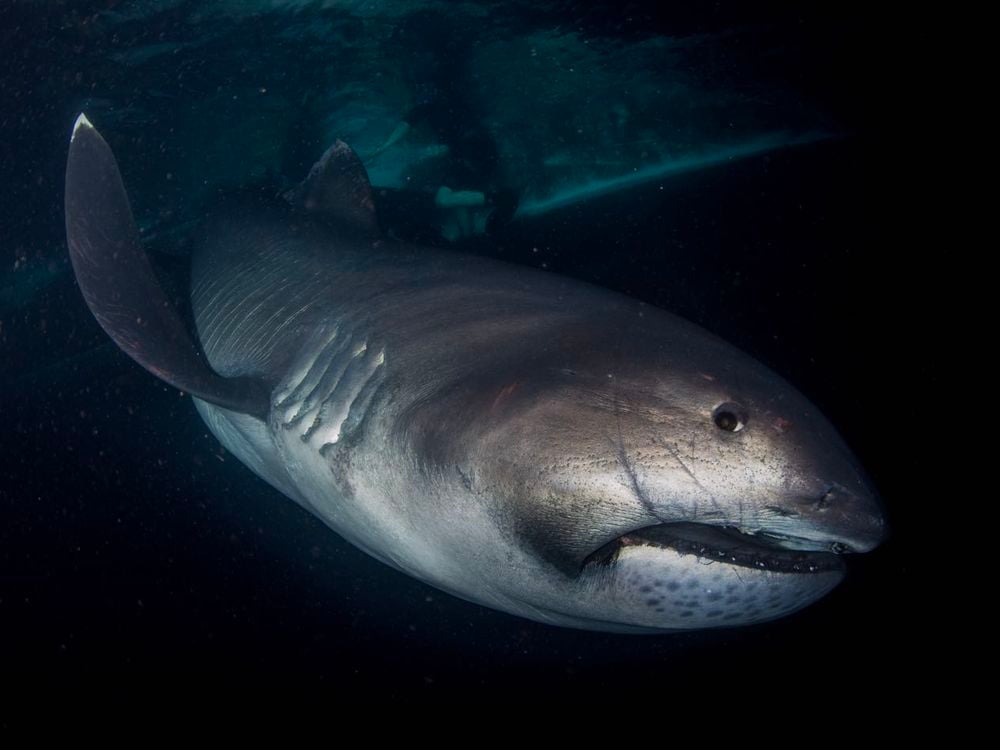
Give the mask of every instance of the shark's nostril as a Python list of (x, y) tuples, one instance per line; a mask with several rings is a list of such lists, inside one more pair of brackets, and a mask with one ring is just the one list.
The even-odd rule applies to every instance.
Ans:
[(836, 506), (841, 505), (843, 500), (850, 497), (849, 493), (839, 486), (835, 484), (827, 484), (814, 494), (803, 496), (799, 500), (802, 505), (809, 506), (812, 510), (821, 511), (828, 510)]
[(828, 485), (822, 491), (815, 494), (802, 494), (794, 497), (794, 501), (799, 505), (811, 510), (822, 511), (829, 509), (832, 505), (836, 504), (843, 496), (834, 485)]
[(817, 510), (825, 510), (835, 497), (835, 490), (831, 487), (824, 492), (816, 502), (816, 506)]

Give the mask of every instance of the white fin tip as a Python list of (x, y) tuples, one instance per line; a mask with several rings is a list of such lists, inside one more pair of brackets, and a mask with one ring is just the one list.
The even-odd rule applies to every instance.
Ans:
[(93, 130), (94, 128), (84, 113), (80, 113), (74, 125), (71, 137), (71, 143), (78, 131), (82, 127), (86, 127)]

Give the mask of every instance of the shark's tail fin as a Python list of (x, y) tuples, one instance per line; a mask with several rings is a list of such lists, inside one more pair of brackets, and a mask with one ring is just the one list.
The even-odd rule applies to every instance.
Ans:
[(77, 118), (70, 144), (65, 183), (65, 206), (67, 238), (76, 278), (90, 310), (117, 345), (144, 368), (171, 385), (224, 408), (260, 416), (268, 412), (269, 399), (265, 383), (249, 378), (222, 378), (210, 368), (157, 279), (141, 245), (119, 169), (111, 149), (83, 114)]

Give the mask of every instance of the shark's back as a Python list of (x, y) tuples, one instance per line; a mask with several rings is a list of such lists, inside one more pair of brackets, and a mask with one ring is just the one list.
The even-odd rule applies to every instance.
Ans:
[(591, 311), (597, 324), (621, 304), (621, 297), (556, 276), (482, 258), (354, 235), (336, 226), (288, 211), (242, 211), (226, 212), (208, 221), (192, 267), (192, 304), (199, 341), (213, 369), (224, 376), (256, 376), (275, 383), (289, 367), (297, 351), (320, 331), (334, 325), (354, 336), (375, 337), (392, 350), (395, 361), (405, 360), (413, 367), (427, 367), (423, 353), (453, 347), (460, 340), (471, 364), (502, 355), (505, 342), (536, 336), (541, 345), (569, 318), (578, 318), (582, 307)]
[(329, 302), (329, 286), (324, 267), (308, 250), (308, 239), (299, 237), (270, 212), (255, 216), (248, 212), (229, 211), (212, 218), (206, 223), (204, 237), (194, 256), (191, 285), (191, 302), (200, 344), (214, 370), (225, 376), (248, 375), (268, 377), (281, 370), (300, 335), (326, 313)]

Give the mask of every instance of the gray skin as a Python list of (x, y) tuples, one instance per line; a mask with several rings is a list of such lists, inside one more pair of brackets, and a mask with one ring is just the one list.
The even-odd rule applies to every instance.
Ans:
[(524, 617), (563, 626), (623, 632), (656, 632), (757, 623), (791, 613), (829, 592), (844, 574), (835, 553), (871, 550), (884, 534), (882, 517), (870, 485), (834, 428), (800, 393), (765, 367), (696, 325), (615, 293), (554, 275), (489, 260), (360, 237), (354, 240), (311, 219), (253, 210), (214, 219), (194, 263), (192, 299), (200, 342), (214, 370), (225, 376), (256, 376), (274, 385), (266, 421), (198, 401), (200, 413), (223, 444), (262, 477), (374, 557), (454, 595)]
[(207, 220), (192, 271), (192, 304), (198, 339), (193, 341), (144, 255), (115, 159), (107, 144), (82, 115), (71, 136), (65, 190), (67, 239), (76, 278), (92, 312), (117, 345), (156, 376), (195, 395), (198, 409), (216, 437), (250, 468), (353, 543), (389, 565), (465, 599), (550, 624), (623, 632), (657, 632), (758, 623), (796, 611), (831, 590), (844, 575), (839, 553), (868, 551), (883, 537), (883, 522), (873, 491), (835, 430), (808, 401), (777, 375), (716, 337), (668, 313), (600, 288), (523, 267), (386, 241), (378, 233), (367, 178), (355, 154), (340, 142), (327, 151), (300, 188), (286, 194), (292, 207), (233, 203)]

